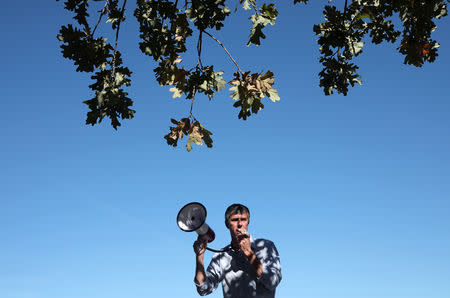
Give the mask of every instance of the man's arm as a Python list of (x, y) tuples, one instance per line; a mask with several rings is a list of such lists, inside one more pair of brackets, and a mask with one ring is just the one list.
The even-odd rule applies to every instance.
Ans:
[(204, 255), (206, 248), (207, 243), (199, 237), (194, 244), (194, 250), (196, 254), (196, 270), (194, 280), (197, 288), (197, 292), (202, 296), (209, 294), (215, 290), (222, 279), (222, 271), (218, 260), (213, 257), (213, 259), (205, 273), (204, 264)]
[(249, 263), (255, 272), (257, 277), (259, 278), (262, 274), (262, 270), (263, 268), (262, 264), (253, 251), (250, 245), (250, 238), (248, 234), (247, 237), (242, 238), (240, 241), (240, 246), (241, 250), (244, 254), (249, 262)]
[(255, 253), (251, 250), (251, 252), (247, 257), (248, 260), (251, 266), (255, 272), (257, 277), (261, 277), (263, 271), (262, 270), (262, 264), (258, 258), (257, 258)]
[(273, 242), (266, 240), (261, 239), (257, 241), (261, 242), (256, 246), (262, 246), (266, 249), (260, 251), (256, 254), (252, 249), (250, 245), (250, 240), (249, 236), (248, 236), (240, 240), (240, 248), (247, 258), (257, 277), (260, 282), (268, 289), (275, 289), (280, 282), (282, 278), (281, 271), (281, 267), (278, 252)]
[(262, 275), (257, 279), (268, 289), (275, 289), (278, 285), (282, 279), (281, 268), (280, 260), (278, 252), (275, 246), (272, 241), (260, 239), (260, 242), (255, 245), (258, 247), (264, 247), (264, 249), (256, 251), (257, 258), (261, 263), (262, 271)]
[(196, 255), (196, 269), (194, 281), (197, 285), (199, 285), (203, 284), (206, 278), (206, 276), (204, 268), (204, 255), (206, 248), (206, 241), (203, 240), (199, 238), (194, 243), (194, 251)]

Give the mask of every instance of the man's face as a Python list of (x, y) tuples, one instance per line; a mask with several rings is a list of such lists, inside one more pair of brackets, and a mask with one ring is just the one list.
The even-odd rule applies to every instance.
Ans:
[(230, 233), (233, 238), (237, 238), (246, 234), (241, 231), (241, 229), (249, 230), (248, 229), (248, 223), (249, 225), (248, 217), (247, 213), (244, 211), (243, 213), (239, 214), (234, 214), (229, 217), (228, 226)]

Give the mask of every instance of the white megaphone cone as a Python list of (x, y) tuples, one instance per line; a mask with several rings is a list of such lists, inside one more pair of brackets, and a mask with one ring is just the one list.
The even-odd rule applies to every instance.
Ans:
[(208, 242), (212, 242), (215, 238), (215, 232), (205, 223), (207, 213), (205, 207), (201, 203), (194, 202), (187, 204), (181, 208), (177, 216), (177, 224), (180, 229), (186, 232), (196, 231), (199, 236)]

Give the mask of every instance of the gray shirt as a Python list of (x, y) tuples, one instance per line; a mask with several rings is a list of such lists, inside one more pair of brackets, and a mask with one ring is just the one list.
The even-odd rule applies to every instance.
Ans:
[[(202, 296), (207, 295), (216, 289), (220, 281), (222, 284), (224, 298), (244, 298), (248, 297), (263, 298), (271, 298), (275, 297), (275, 289), (282, 279), (280, 262), (277, 250), (273, 242), (263, 239), (255, 239), (251, 238), (251, 247), (257, 257), (262, 264), (262, 275), (258, 278), (255, 272), (242, 252), (237, 252), (231, 249), (225, 252), (216, 253), (213, 257), (206, 271), (206, 280), (200, 285), (196, 285), (198, 293)], [(230, 249), (229, 245), (224, 249)]]

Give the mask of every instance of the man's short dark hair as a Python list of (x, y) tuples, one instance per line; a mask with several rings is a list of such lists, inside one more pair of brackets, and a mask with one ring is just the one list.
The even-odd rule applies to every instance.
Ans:
[(249, 223), (250, 221), (250, 212), (248, 208), (244, 205), (240, 204), (232, 204), (226, 209), (225, 216), (225, 223), (228, 228), (228, 224), (230, 216), (236, 214), (243, 214), (244, 212), (247, 213), (248, 221)]

